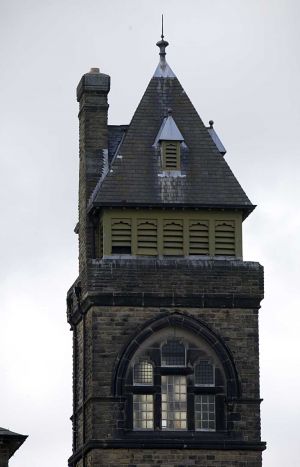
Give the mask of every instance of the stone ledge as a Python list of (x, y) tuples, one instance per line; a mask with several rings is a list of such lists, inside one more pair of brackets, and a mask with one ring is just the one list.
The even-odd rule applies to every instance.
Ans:
[(200, 440), (173, 439), (169, 438), (153, 440), (141, 437), (139, 439), (135, 437), (134, 439), (96, 440), (92, 440), (86, 443), (71, 456), (68, 461), (70, 466), (77, 462), (85, 455), (93, 449), (156, 449), (203, 450), (213, 450), (256, 451), (264, 451), (266, 448), (266, 442), (256, 441), (243, 441), (223, 439), (224, 440)]

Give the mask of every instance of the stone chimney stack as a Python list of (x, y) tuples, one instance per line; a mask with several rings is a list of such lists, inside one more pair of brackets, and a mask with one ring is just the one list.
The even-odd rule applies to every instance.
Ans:
[(108, 102), (107, 98), (110, 87), (110, 78), (107, 74), (100, 73), (99, 68), (91, 68), (90, 72), (83, 75), (77, 87), (77, 99), (79, 103), (79, 154), (80, 158), (79, 179), (79, 267), (82, 284), (83, 292), (87, 283), (87, 265), (88, 259), (92, 257), (93, 251), (93, 225), (91, 220), (87, 215), (87, 207), (89, 200), (107, 162), (108, 134), (107, 122), (108, 112)]

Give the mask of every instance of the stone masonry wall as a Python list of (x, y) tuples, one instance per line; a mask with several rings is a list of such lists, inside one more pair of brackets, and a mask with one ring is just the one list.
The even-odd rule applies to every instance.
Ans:
[(88, 454), (87, 467), (187, 467), (191, 466), (198, 467), (261, 467), (261, 452), (237, 451), (223, 451), (175, 450), (166, 449), (162, 450), (139, 450), (122, 449), (112, 450), (109, 449), (105, 450), (95, 450)]
[[(89, 291), (101, 295), (110, 294), (116, 297), (122, 293), (133, 297), (142, 294), (149, 297), (147, 301), (150, 305), (150, 298), (158, 294), (165, 297), (175, 295), (182, 297), (182, 304), (184, 304), (184, 296), (189, 298), (195, 294), (209, 294), (217, 297), (222, 294), (223, 306), (234, 307), (234, 297), (245, 297), (262, 300), (263, 296), (263, 267), (257, 262), (245, 262), (237, 259), (215, 260), (192, 260), (183, 258), (173, 259), (140, 258), (136, 260), (126, 259), (89, 260)], [(199, 302), (198, 297), (196, 306), (210, 306)]]
[[(77, 304), (70, 315), (76, 334), (75, 348), (77, 352), (75, 382), (76, 413), (74, 427), (77, 434), (74, 452), (78, 452), (83, 444), (95, 440), (103, 443), (118, 442), (125, 417), (125, 400), (113, 394), (113, 380), (117, 362), (129, 342), (151, 321), (174, 313), (191, 317), (208, 326), (225, 344), (231, 353), (238, 373), (241, 389), (241, 398), (233, 401), (227, 406), (227, 428), (230, 439), (236, 442), (260, 443), (258, 316), (259, 303), (263, 296), (263, 268), (257, 263), (249, 263), (237, 260), (198, 261), (178, 260), (106, 260), (100, 262), (91, 261), (94, 279), (89, 285), (89, 291), (83, 298), (79, 309)], [(214, 451), (214, 447), (205, 453), (203, 449), (178, 451), (178, 458), (173, 450), (137, 449), (122, 450), (122, 446), (114, 450), (94, 446), (88, 455), (86, 461), (90, 467), (131, 465), (142, 466), (159, 465), (164, 466), (195, 465), (211, 467), (261, 466), (260, 453), (255, 451)], [(169, 464), (166, 456), (170, 456)], [(83, 319), (85, 330), (83, 334)]]
[[(86, 321), (87, 344), (86, 355), (91, 355), (86, 360), (86, 403), (85, 407), (86, 427), (86, 439), (113, 439), (116, 435), (118, 424), (124, 417), (124, 402), (116, 400), (112, 391), (113, 374), (118, 356), (121, 355), (126, 345), (138, 331), (142, 329), (148, 321), (166, 314), (179, 313), (194, 317), (205, 323), (225, 341), (233, 356), (239, 376), (242, 390), (242, 399), (247, 401), (235, 402), (228, 413), (228, 426), (234, 438), (247, 441), (260, 440), (260, 418), (259, 405), (252, 403), (253, 399), (259, 399), (259, 374), (257, 322), (258, 318), (258, 310), (248, 309), (207, 309), (120, 307), (91, 307), (87, 314)], [(78, 448), (82, 440), (81, 423), (79, 423), (78, 432), (81, 436), (78, 439)], [(78, 381), (78, 394), (82, 393), (82, 376)], [(82, 421), (82, 415), (78, 417), (78, 422)], [(78, 332), (79, 340), (79, 346), (82, 341)]]
[[(224, 340), (232, 353), (240, 379), (243, 399), (259, 398), (259, 371), (257, 321), (258, 315), (257, 310), (231, 309), (209, 309), (158, 308), (94, 307), (90, 312), (92, 313), (93, 357), (92, 366), (88, 369), (93, 375), (93, 381), (88, 390), (88, 397), (96, 397), (101, 395), (102, 401), (93, 401), (95, 420), (93, 426), (93, 434), (95, 438), (105, 438), (114, 436), (117, 420), (111, 415), (117, 412), (115, 406), (116, 402), (110, 399), (112, 395), (112, 371), (115, 367), (117, 358), (122, 352), (128, 341), (133, 338), (136, 333), (144, 327), (147, 321), (161, 316), (167, 313), (179, 313), (186, 314), (200, 320), (205, 323)], [(236, 405), (232, 408), (233, 413), (228, 421), (230, 429), (240, 438), (246, 440), (260, 440), (259, 410), (250, 403), (247, 405)]]

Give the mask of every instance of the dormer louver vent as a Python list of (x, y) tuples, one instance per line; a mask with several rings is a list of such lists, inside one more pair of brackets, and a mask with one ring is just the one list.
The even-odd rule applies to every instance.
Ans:
[(178, 219), (179, 220), (172, 220), (164, 221), (163, 226), (163, 235), (164, 255), (183, 255), (183, 221)]
[(189, 254), (194, 255), (209, 255), (209, 225), (208, 221), (203, 221), (190, 221), (189, 228)]
[(137, 220), (137, 248), (138, 254), (151, 255), (157, 255), (157, 219), (152, 219), (150, 220)]
[(219, 221), (221, 222), (216, 222), (215, 227), (215, 254), (218, 255), (230, 256), (234, 256), (236, 251), (235, 240), (235, 225), (234, 221)]
[(112, 247), (112, 254), (131, 254), (131, 219), (121, 219), (123, 220), (116, 219), (112, 219), (112, 227), (111, 231), (112, 233), (111, 237)]
[(179, 170), (180, 168), (180, 143), (176, 141), (163, 141), (162, 144), (162, 151), (163, 169), (166, 170)]

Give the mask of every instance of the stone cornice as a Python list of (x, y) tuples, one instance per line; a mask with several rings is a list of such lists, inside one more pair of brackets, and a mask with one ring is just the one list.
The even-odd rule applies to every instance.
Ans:
[(175, 307), (192, 308), (214, 308), (231, 309), (235, 308), (246, 309), (259, 309), (262, 296), (254, 296), (234, 294), (195, 294), (187, 296), (178, 295), (174, 293), (170, 295), (163, 295), (151, 293), (133, 293), (121, 294), (115, 292), (111, 293), (87, 293), (80, 303), (75, 305), (72, 311), (68, 316), (68, 320), (71, 325), (77, 324), (81, 320), (82, 314), (86, 313), (92, 306), (109, 306), (152, 307), (166, 307), (171, 308)]
[(182, 449), (186, 450), (190, 449), (209, 450), (232, 450), (255, 451), (264, 451), (266, 448), (266, 443), (261, 441), (253, 441), (231, 440), (226, 438), (226, 434), (214, 438), (211, 434), (207, 437), (202, 435), (197, 436), (198, 439), (188, 439), (181, 434), (180, 439), (178, 439), (178, 433), (175, 438), (164, 438), (150, 439), (144, 436), (135, 436), (130, 439), (119, 439), (91, 440), (79, 449), (70, 457), (68, 462), (70, 467), (74, 465), (85, 455), (93, 449)]

